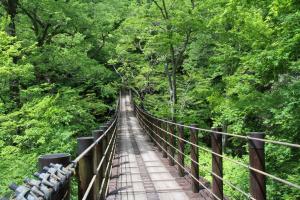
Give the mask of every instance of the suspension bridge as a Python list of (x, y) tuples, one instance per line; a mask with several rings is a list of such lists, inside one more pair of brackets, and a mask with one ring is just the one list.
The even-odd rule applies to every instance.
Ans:
[[(191, 199), (210, 200), (237, 199), (224, 193), (224, 185), (231, 188), (242, 195), (244, 199), (263, 200), (267, 199), (266, 178), (276, 181), (286, 186), (300, 190), (300, 186), (287, 180), (281, 178), (267, 172), (265, 168), (265, 154), (264, 147), (266, 142), (291, 148), (300, 148), (300, 145), (284, 142), (265, 139), (263, 133), (258, 132), (250, 133), (249, 136), (239, 135), (224, 132), (219, 128), (205, 129), (199, 128), (195, 125), (186, 125), (158, 118), (150, 114), (138, 106), (134, 104), (130, 91), (123, 91), (120, 95), (115, 114), (111, 120), (92, 132), (92, 136), (78, 138), (77, 157), (71, 162), (69, 154), (59, 154), (40, 156), (39, 161), (40, 171), (35, 173), (36, 179), (26, 179), (24, 185), (11, 184), (10, 188), (15, 191), (13, 199), (32, 200), (45, 199), (57, 200), (65, 199), (100, 200), (104, 199), (113, 200), (187, 200)], [(249, 144), (249, 165), (223, 154), (222, 140), (223, 135), (244, 140)], [(247, 191), (223, 177), (223, 159), (231, 162), (249, 171), (249, 187)], [(202, 150), (212, 155), (210, 170), (200, 166), (201, 153)], [(210, 135), (210, 148), (199, 144), (199, 131)], [(76, 176), (79, 192), (71, 191), (71, 178)], [(211, 175), (211, 182), (200, 176), (202, 170)], [(75, 198), (71, 193), (77, 193)]]

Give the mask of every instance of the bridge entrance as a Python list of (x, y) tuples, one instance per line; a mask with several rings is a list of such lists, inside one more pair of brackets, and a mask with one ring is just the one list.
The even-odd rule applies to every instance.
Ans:
[(138, 120), (134, 114), (133, 107), (129, 94), (123, 94), (121, 98), (120, 105), (121, 112), (120, 115), (119, 127), (117, 135), (117, 142), (116, 153), (113, 162), (112, 172), (109, 187), (109, 191), (107, 199), (112, 200), (120, 199), (129, 200), (133, 199), (140, 200), (149, 199), (153, 200), (157, 199), (168, 200), (206, 199), (212, 199), (208, 193), (204, 191), (199, 193), (193, 193), (191, 189), (191, 185), (188, 178), (184, 177), (179, 177), (175, 166), (169, 166), (167, 158), (162, 158), (161, 154), (151, 141), (151, 138), (146, 133), (140, 125)]

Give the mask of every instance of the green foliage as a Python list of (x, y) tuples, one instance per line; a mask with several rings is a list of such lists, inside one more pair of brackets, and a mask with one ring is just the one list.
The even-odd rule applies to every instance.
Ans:
[[(4, 169), (0, 176), (0, 191), (5, 192), (7, 183), (13, 179), (19, 180), (34, 170), (33, 164), (39, 154), (62, 151), (73, 153), (74, 147), (74, 139), (79, 135), (85, 135), (99, 122), (105, 120), (111, 111), (117, 93), (119, 77), (123, 83), (134, 89), (139, 97), (138, 101), (148, 110), (158, 116), (184, 122), (185, 124), (196, 123), (203, 128), (215, 126), (223, 127), (225, 131), (245, 135), (250, 131), (265, 131), (268, 139), (299, 143), (300, 123), (300, 84), (299, 80), (300, 30), (300, 4), (295, 0), (260, 0), (256, 1), (234, 0), (182, 0), (130, 1), (126, 0), (84, 1), (31, 1), (19, 1), (16, 17), (9, 16), (6, 6), (0, 6), (0, 150), (1, 158), (0, 167)], [(267, 144), (266, 149), (267, 172), (299, 184), (299, 151)], [(224, 177), (247, 192), (248, 188), (247, 171), (241, 170), (229, 162), (224, 162)], [(299, 199), (299, 192), (268, 179), (268, 199)], [(247, 149), (243, 141), (228, 138), (225, 154), (243, 162), (247, 162)], [(239, 193), (231, 188), (225, 187), (226, 194), (232, 198), (242, 199)], [(208, 167), (211, 159), (209, 155), (201, 152), (201, 164)], [(14, 23), (17, 36), (10, 36), (4, 32)], [(10, 167), (15, 161), (25, 163), (12, 172)], [(209, 179), (209, 174), (201, 172), (203, 176)]]
[[(294, 0), (280, 1), (276, 0), (258, 1), (225, 0), (183, 1), (158, 0), (132, 4), (133, 13), (126, 20), (120, 30), (119, 43), (117, 47), (114, 62), (123, 77), (138, 93), (140, 103), (144, 105), (146, 109), (155, 115), (174, 120), (174, 111), (177, 120), (187, 124), (195, 123), (204, 128), (219, 126), (228, 132), (245, 135), (252, 131), (265, 131), (268, 139), (299, 143), (300, 122), (299, 107), (299, 76), (300, 24), (299, 3)], [(279, 147), (275, 145), (268, 145), (266, 149), (267, 165), (267, 172), (299, 184), (299, 152), (294, 149)], [(268, 199), (299, 199), (299, 191), (286, 187), (275, 181), (268, 180)], [(248, 173), (239, 171), (234, 164), (224, 163), (225, 176), (244, 190), (248, 192)], [(247, 153), (244, 141), (230, 139), (227, 144), (226, 152), (229, 156), (238, 157), (246, 162)], [(169, 82), (170, 77), (166, 69), (171, 70), (170, 66), (175, 59), (176, 71), (175, 69), (177, 100), (174, 106), (171, 97), (173, 91)], [(235, 190), (225, 188), (228, 196), (243, 199)], [(204, 157), (203, 166), (210, 160)], [(176, 59), (171, 58), (175, 55)]]
[(36, 168), (37, 157), (42, 154), (65, 152), (75, 156), (76, 138), (80, 136), (89, 135), (91, 130), (99, 123), (109, 119), (112, 114), (119, 87), (118, 78), (108, 61), (114, 54), (116, 31), (122, 23), (127, 14), (129, 1), (125, 0), (101, 1), (29, 1), (18, 1), (15, 16), (10, 8), (5, 6), (5, 1), (0, 1), (0, 155), (1, 159), (0, 164), (1, 171), (0, 178), (0, 196), (9, 195), (8, 186), (11, 182), (21, 183), (26, 176), (32, 175)]

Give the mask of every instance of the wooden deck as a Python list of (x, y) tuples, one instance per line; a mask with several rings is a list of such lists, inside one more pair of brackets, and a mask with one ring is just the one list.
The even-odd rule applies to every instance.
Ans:
[(116, 153), (113, 162), (113, 166), (109, 188), (108, 200), (142, 200), (146, 199), (153, 200), (182, 200), (195, 199), (208, 200), (212, 199), (210, 194), (204, 189), (197, 193), (196, 194), (191, 191), (190, 179), (188, 176), (184, 177), (179, 177), (176, 167), (168, 165), (168, 160), (162, 157), (160, 153), (150, 140), (148, 136), (140, 126), (137, 119), (134, 115), (128, 94), (121, 97), (121, 118), (118, 132)]

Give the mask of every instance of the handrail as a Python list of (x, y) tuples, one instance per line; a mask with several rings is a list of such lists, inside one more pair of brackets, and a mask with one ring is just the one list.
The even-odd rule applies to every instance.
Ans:
[[(117, 126), (119, 121), (120, 107), (120, 97), (116, 107), (117, 112), (114, 119), (106, 130), (87, 148), (73, 161), (78, 162), (80, 168), (80, 160), (86, 156), (88, 156), (88, 153), (95, 147), (95, 154), (92, 160), (84, 161), (87, 163), (82, 165), (83, 166), (82, 171), (87, 171), (83, 168), (91, 162), (93, 163), (93, 170), (88, 173), (91, 173), (91, 177), (85, 176), (82, 177), (82, 181), (86, 184), (80, 187), (83, 193), (78, 196), (82, 196), (81, 200), (94, 199), (104, 199), (107, 194), (109, 178), (109, 174), (111, 173), (113, 156), (115, 151), (116, 145), (116, 140)], [(100, 185), (96, 184), (96, 179), (97, 181), (99, 175), (101, 179)], [(102, 148), (102, 151), (100, 152), (97, 152), (97, 144), (99, 148)], [(109, 139), (108, 143), (102, 141), (106, 138)], [(98, 162), (97, 160), (99, 156), (99, 153), (101, 154), (101, 158)], [(91, 194), (92, 189), (93, 193)]]
[(222, 135), (230, 136), (239, 138), (247, 140), (253, 140), (265, 142), (274, 144), (287, 146), (295, 148), (300, 148), (300, 144), (288, 143), (290, 142), (277, 141), (268, 139), (264, 139), (256, 138), (248, 136), (240, 135), (224, 132), (211, 130), (202, 128), (194, 127), (187, 125), (185, 125), (167, 120), (156, 117), (149, 113), (144, 111), (145, 110), (140, 109), (141, 111), (142, 112), (147, 115), (162, 122), (165, 122), (173, 125), (180, 126), (186, 128), (202, 131), (209, 133), (214, 133)]
[(199, 182), (200, 185), (209, 191), (209, 193), (210, 193), (216, 198), (219, 200), (222, 200), (216, 196), (213, 192), (200, 181), (185, 168), (173, 157), (172, 157), (168, 151), (164, 149), (154, 137), (149, 134), (148, 134), (156, 143), (164, 152), (165, 150), (165, 153), (169, 155), (175, 162), (189, 174), (195, 181)]
[[(189, 156), (184, 153), (175, 147), (167, 141), (152, 130), (149, 126), (144, 123), (143, 119), (139, 118), (140, 119), (142, 120), (144, 125), (153, 133), (175, 150), (179, 153), (184, 156), (191, 161), (197, 164), (200, 164), (197, 162)], [(224, 181), (224, 183), (235, 189), (250, 199), (255, 200), (250, 194), (243, 191), (241, 189), (234, 185), (230, 182), (225, 180), (216, 174), (209, 170), (205, 170), (209, 173), (210, 173), (215, 176), (219, 179), (223, 181)], [(188, 172), (189, 175), (192, 175), (190, 174), (192, 173)], [(144, 119), (147, 121), (149, 120)], [(153, 123), (152, 124), (153, 126)]]
[[(191, 145), (191, 147), (203, 150), (210, 153), (214, 156), (224, 159), (250, 170), (251, 173), (257, 173), (257, 175), (269, 177), (270, 178), (293, 188), (300, 189), (300, 186), (296, 184), (273, 175), (255, 167), (243, 163), (235, 160), (226, 156), (215, 152), (183, 138), (166, 130), (161, 126), (162, 122), (168, 126), (173, 125), (180, 127), (189, 128), (190, 130), (205, 131), (213, 134), (226, 135), (246, 139), (250, 142), (261, 142), (260, 146), (266, 143), (270, 143), (282, 145), (290, 147), (300, 148), (300, 145), (278, 141), (246, 136), (237, 135), (219, 131), (209, 130), (181, 124), (158, 118), (146, 112), (136, 105), (134, 105), (134, 109), (139, 120), (141, 124), (149, 135), (155, 142), (164, 152), (168, 154), (169, 158), (175, 161), (182, 170), (186, 171), (188, 170), (182, 166), (182, 163), (178, 163), (173, 155), (166, 151), (168, 148), (160, 144), (161, 143), (165, 144), (180, 154), (187, 158), (193, 163), (200, 165), (200, 163), (196, 161), (192, 158), (181, 151), (165, 139), (159, 135), (159, 132), (166, 134), (170, 136), (169, 138), (173, 137), (187, 144)], [(238, 187), (226, 180), (221, 176), (217, 174), (212, 171), (204, 169), (214, 177), (219, 180), (223, 183), (233, 188), (248, 198), (254, 200), (256, 200), (252, 194), (243, 191)], [(195, 177), (189, 172), (187, 173), (194, 179)], [(211, 193), (213, 191), (207, 190)], [(155, 140), (156, 137), (159, 141)]]
[(95, 145), (99, 143), (99, 141), (103, 139), (111, 129), (114, 125), (118, 118), (116, 117), (112, 123), (109, 127), (104, 133), (103, 135), (102, 135), (94, 142), (83, 152), (79, 155), (73, 160), (73, 163), (78, 163), (78, 161), (88, 154), (95, 146)]
[(147, 120), (150, 123), (154, 126), (158, 128), (166, 133), (175, 137), (182, 141), (183, 141), (198, 148), (203, 150), (207, 152), (223, 158), (234, 163), (243, 167), (247, 169), (250, 169), (263, 175), (267, 176), (272, 179), (276, 180), (280, 182), (295, 188), (300, 189), (300, 185), (295, 184), (280, 178), (265, 172), (254, 168), (250, 166), (235, 160), (223, 155), (218, 154), (206, 148), (202, 147), (199, 145), (192, 143), (169, 132), (164, 130), (152, 123)]
[[(117, 127), (115, 126), (113, 133), (113, 135), (110, 140), (108, 146), (107, 146), (103, 156), (98, 166), (97, 167), (96, 172), (94, 172), (94, 174), (82, 199), (82, 200), (86, 200), (88, 198), (88, 194), (89, 195), (93, 185), (99, 173), (99, 171), (102, 165), (106, 155), (111, 146), (112, 141), (113, 143), (112, 145), (114, 149), (115, 147), (116, 140), (115, 142), (116, 131)], [(114, 151), (113, 151), (110, 152), (109, 160), (111, 160)], [(107, 169), (109, 166), (108, 164), (106, 167), (105, 174), (107, 174)], [(105, 178), (104, 178), (101, 185), (104, 184)], [(98, 138), (97, 142), (99, 140)]]
[[(44, 160), (39, 160), (40, 165), (44, 168), (39, 173), (35, 173), (36, 179), (30, 179), (28, 178), (24, 180), (25, 184), (20, 186), (13, 184), (9, 187), (15, 192), (12, 199), (29, 199), (62, 200), (66, 200), (70, 199), (70, 185), (71, 177), (75, 175), (76, 168), (78, 172), (84, 172), (85, 174), (76, 173), (78, 177), (80, 190), (85, 189), (83, 199), (87, 199), (92, 188), (94, 197), (98, 195), (101, 196), (101, 199), (105, 198), (107, 193), (108, 188), (109, 174), (111, 173), (112, 165), (112, 159), (115, 151), (117, 126), (119, 119), (120, 97), (116, 104), (116, 112), (112, 119), (103, 126), (103, 130), (92, 131), (96, 133), (93, 137), (84, 137), (79, 139), (95, 140), (91, 144), (84, 149), (74, 160), (70, 162), (70, 154), (54, 154), (46, 155), (41, 158)], [(97, 147), (104, 142), (106, 138), (110, 140), (98, 163), (98, 158), (100, 152), (97, 152)], [(99, 173), (105, 167), (100, 188), (98, 192), (97, 187), (93, 185)], [(93, 170), (84, 170), (84, 167), (88, 166), (92, 166)], [(86, 189), (81, 183), (90, 181)], [(88, 172), (92, 174), (91, 180), (88, 180), (90, 175), (86, 176)], [(93, 158), (89, 160), (91, 153), (93, 149)]]

